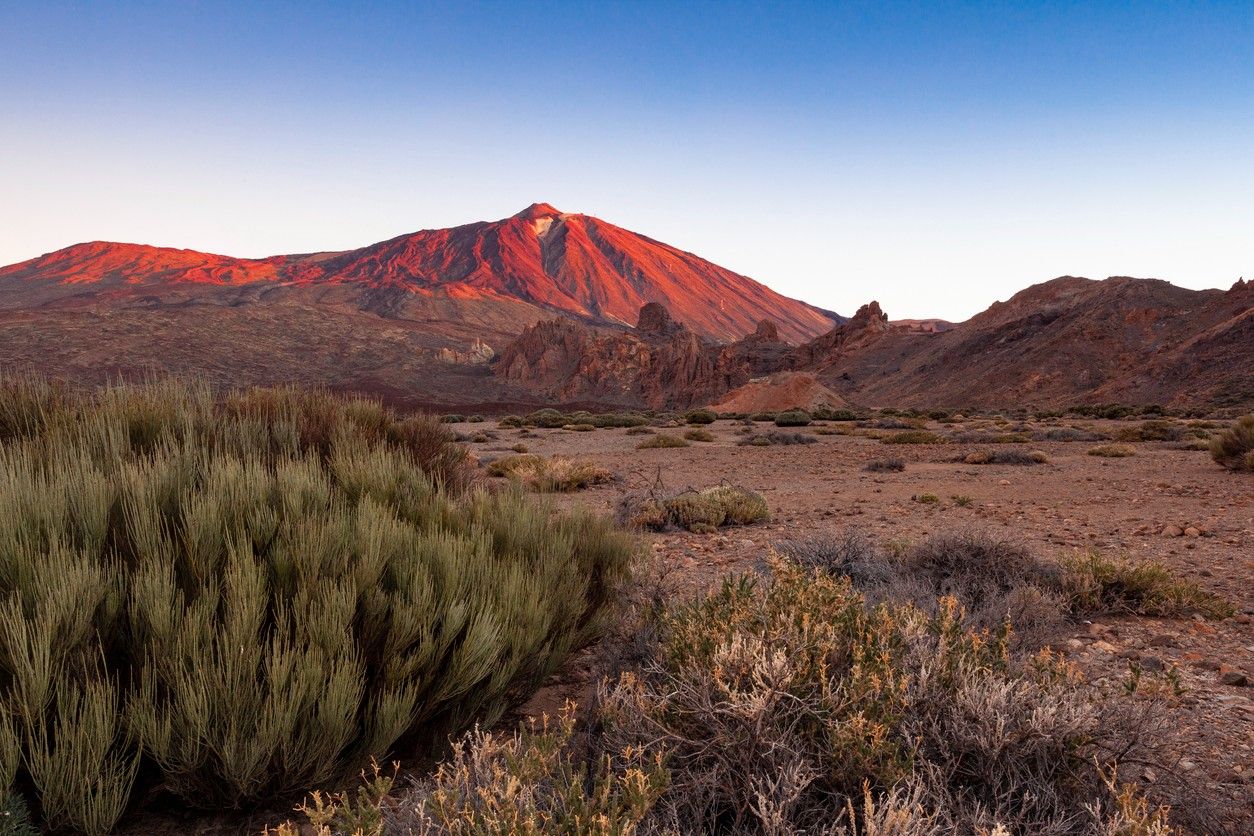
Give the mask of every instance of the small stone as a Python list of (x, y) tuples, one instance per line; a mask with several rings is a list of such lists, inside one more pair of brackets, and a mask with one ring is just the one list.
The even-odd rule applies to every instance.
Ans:
[(1193, 538), (1201, 536), (1201, 531), (1195, 527), (1190, 526), (1190, 527), (1184, 529), (1183, 534), (1186, 536)]
[(1160, 536), (1165, 537), (1180, 537), (1184, 532), (1178, 526), (1172, 525), (1167, 525), (1160, 531)]
[(1104, 653), (1112, 654), (1116, 652), (1116, 648), (1108, 642), (1101, 640), (1093, 642), (1091, 646), (1093, 650)]
[(1249, 683), (1248, 677), (1243, 672), (1236, 670), (1230, 670), (1220, 674), (1220, 684), (1237, 687), (1246, 687)]

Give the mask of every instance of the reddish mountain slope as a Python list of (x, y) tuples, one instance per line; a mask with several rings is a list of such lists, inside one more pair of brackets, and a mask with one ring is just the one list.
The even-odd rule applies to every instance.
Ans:
[(548, 313), (566, 314), (598, 324), (629, 324), (645, 302), (664, 302), (698, 335), (717, 340), (734, 340), (751, 331), (764, 314), (774, 319), (785, 337), (800, 342), (830, 329), (833, 320), (821, 310), (782, 296), (756, 282), (680, 250), (585, 215), (563, 213), (546, 204), (536, 204), (509, 219), (414, 233), (352, 251), (242, 259), (183, 250), (98, 242), (78, 245), (0, 270), (0, 308), (28, 308), (45, 304), (142, 301), (146, 306), (169, 301), (203, 300), (234, 305), (290, 299), (337, 303), (391, 317), (437, 322), (480, 318), (479, 305), (515, 310), (513, 324), (493, 315), (494, 325), (504, 333), (516, 333)]
[(1158, 280), (1114, 277), (1101, 281), (1066, 276), (1031, 287), (942, 333), (914, 333), (898, 328), (882, 329), (877, 337), (846, 345), (835, 344), (829, 335), (797, 350), (799, 367), (819, 370), (820, 378), (848, 397), (856, 391), (858, 402), (881, 405), (960, 407), (966, 406), (1059, 405), (1081, 402), (1157, 403), (1183, 405), (1198, 403), (1236, 404), (1254, 400), (1254, 362), (1249, 348), (1254, 342), (1254, 286), (1240, 282), (1230, 290), (1192, 291)]

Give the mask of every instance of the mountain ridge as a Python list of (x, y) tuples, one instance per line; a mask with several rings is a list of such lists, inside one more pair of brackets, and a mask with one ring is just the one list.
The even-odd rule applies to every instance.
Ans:
[[(96, 241), (78, 244), (0, 269), (3, 307), (27, 307), (100, 295), (118, 303), (154, 287), (183, 297), (235, 292), (252, 292), (332, 291), (340, 302), (389, 316), (405, 316), (404, 294), (460, 300), (466, 306), (478, 300), (519, 302), (537, 309), (531, 321), (546, 313), (566, 314), (601, 324), (629, 325), (643, 304), (662, 301), (679, 312), (692, 329), (711, 339), (733, 340), (752, 330), (763, 311), (770, 312), (784, 334), (799, 341), (826, 331), (834, 320), (828, 312), (784, 296), (755, 281), (682, 250), (584, 214), (562, 212), (548, 204), (538, 202), (505, 219), (406, 233), (362, 248), (247, 259), (183, 249)], [(417, 303), (416, 317), (430, 319), (430, 307)], [(532, 322), (519, 320), (517, 330)]]

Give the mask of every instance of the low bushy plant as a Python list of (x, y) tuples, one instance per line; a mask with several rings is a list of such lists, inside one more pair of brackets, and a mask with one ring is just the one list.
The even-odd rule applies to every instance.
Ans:
[(1197, 615), (1208, 618), (1219, 619), (1231, 616), (1235, 611), (1229, 602), (1203, 589), (1196, 583), (1180, 577), (1160, 563), (1152, 561), (1136, 563), (1108, 558), (1095, 550), (1072, 556), (1065, 561), (1060, 586), (1074, 610), (1088, 614), (1105, 612), (1126, 613), (1164, 617), (1180, 617)]
[(689, 442), (683, 438), (677, 436), (664, 433), (659, 433), (641, 442), (637, 445), (637, 449), (649, 449), (678, 448), (690, 446)]
[(713, 411), (705, 409), (694, 409), (686, 413), (684, 417), (685, 421), (689, 424), (696, 425), (705, 425), (714, 423), (718, 419), (718, 415)]
[(660, 495), (655, 491), (642, 495), (626, 495), (620, 501), (618, 514), (620, 522), (631, 527), (661, 531), (673, 528), (681, 528), (697, 533), (708, 533), (724, 525), (751, 525), (769, 519), (769, 511), (766, 501), (759, 493), (739, 486), (721, 485), (701, 490), (688, 490), (670, 496)]
[(700, 442), (714, 442), (715, 436), (707, 430), (699, 428), (695, 428), (686, 431), (683, 436), (686, 440)]
[(868, 472), (880, 473), (893, 472), (903, 472), (906, 468), (905, 463), (901, 458), (890, 458), (876, 459), (869, 462), (865, 465), (863, 469)]
[(544, 457), (525, 453), (508, 456), (490, 462), (486, 468), (490, 476), (512, 478), (539, 492), (570, 492), (610, 481), (613, 475), (606, 468), (589, 461), (559, 456)]
[(527, 415), (523, 420), (526, 425), (543, 428), (556, 429), (570, 423), (569, 417), (558, 410), (551, 408), (543, 408)]
[(1097, 457), (1110, 458), (1130, 457), (1136, 455), (1135, 450), (1131, 447), (1125, 444), (1108, 444), (1092, 447), (1087, 451), (1088, 455)]
[(803, 410), (791, 410), (779, 413), (775, 416), (774, 423), (780, 427), (793, 427), (806, 426), (810, 424), (812, 419), (809, 413)]
[(932, 432), (919, 430), (894, 433), (881, 439), (881, 443), (890, 444), (935, 444), (944, 443), (944, 439)]
[(984, 451), (975, 451), (962, 457), (961, 461), (966, 464), (1011, 465), (1027, 466), (1046, 463), (1048, 459), (1044, 452), (1015, 449), (996, 449)]
[(671, 605), (656, 620), (657, 645), (639, 669), (603, 686), (598, 703), (596, 752), (644, 752), (645, 763), (659, 758), (667, 770), (666, 784), (640, 825), (643, 832), (775, 834), (800, 832), (894, 834), (991, 833), (1104, 834), (1132, 819), (1126, 832), (1167, 833), (1164, 810), (1143, 802), (1133, 787), (1118, 787), (1108, 774), (1125, 758), (1134, 762), (1145, 750), (1127, 716), (1135, 712), (1085, 687), (1075, 672), (1049, 654), (1018, 661), (1008, 653), (1005, 634), (975, 634), (964, 629), (956, 604), (947, 600), (930, 613), (900, 603), (870, 608), (846, 580), (775, 557), (770, 578), (738, 577), (693, 603)]
[[(572, 703), (555, 719), (545, 717), (525, 723), (513, 734), (497, 734), (476, 730), (453, 744), (451, 753), (430, 776), (396, 797), (393, 777), (376, 768), (365, 775), (357, 792), (326, 796), (317, 792), (299, 808), (317, 836), (415, 834), (427, 836), (473, 836), (477, 834), (585, 834), (599, 836), (632, 835), (665, 789), (667, 773), (660, 755), (639, 749), (602, 756), (588, 762), (586, 747), (577, 735)], [(304, 831), (290, 821), (269, 833), (278, 836), (300, 836)]]
[(1213, 459), (1225, 468), (1236, 471), (1254, 472), (1254, 412), (1243, 417), (1212, 440), (1209, 448)]
[(763, 446), (809, 444), (816, 443), (818, 438), (808, 434), (792, 432), (782, 432), (773, 430), (766, 433), (753, 434), (739, 440), (737, 444), (741, 446)]

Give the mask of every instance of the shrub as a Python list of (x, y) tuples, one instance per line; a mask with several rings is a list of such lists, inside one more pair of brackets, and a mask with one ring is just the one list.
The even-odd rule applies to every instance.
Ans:
[(660, 759), (669, 775), (641, 827), (644, 832), (776, 834), (805, 832), (890, 834), (999, 833), (1105, 834), (1126, 815), (1137, 826), (1121, 832), (1166, 833), (1163, 812), (1107, 777), (1123, 758), (1135, 763), (1147, 748), (1129, 731), (1128, 710), (1084, 686), (1072, 670), (1048, 654), (1017, 663), (1007, 655), (1004, 636), (965, 632), (952, 601), (927, 614), (907, 604), (870, 608), (846, 581), (775, 557), (771, 578), (734, 577), (706, 598), (665, 608), (655, 620), (656, 643), (639, 669), (601, 687), (595, 753), (630, 752), (647, 764)]
[(618, 428), (643, 426), (648, 423), (648, 419), (644, 416), (637, 413), (609, 413), (594, 416), (588, 421), (598, 427)]
[(967, 495), (952, 495), (951, 499), (954, 505), (958, 507), (969, 507), (974, 504), (974, 499)]
[(460, 423), (465, 421), (464, 415), (456, 414), (446, 414), (441, 416), (440, 421), (444, 423)]
[(1233, 611), (1228, 603), (1153, 562), (1136, 565), (1110, 560), (1095, 552), (1069, 558), (1060, 565), (1041, 561), (1021, 544), (976, 530), (937, 533), (914, 545), (895, 552), (878, 549), (859, 531), (781, 544), (781, 552), (802, 564), (847, 577), (873, 602), (888, 600), (907, 602), (930, 611), (941, 596), (953, 596), (962, 608), (967, 627), (995, 630), (1007, 621), (1013, 625), (1017, 641), (1036, 648), (1069, 619), (1114, 612), (1171, 617), (1194, 615), (1221, 618)]
[(791, 433), (775, 431), (771, 431), (763, 434), (755, 434), (742, 439), (736, 443), (741, 446), (763, 446), (809, 444), (816, 443), (817, 437), (801, 433)]
[(498, 421), (498, 428), (518, 428), (523, 426), (523, 421), (522, 417), (515, 415), (508, 415)]
[(663, 433), (659, 433), (641, 442), (637, 445), (637, 449), (646, 449), (677, 448), (690, 446), (688, 441), (677, 436)]
[(864, 467), (864, 471), (877, 473), (890, 472), (903, 472), (906, 468), (905, 463), (901, 458), (892, 458), (876, 459), (867, 463)]
[(891, 429), (900, 430), (923, 429), (925, 423), (919, 420), (897, 417), (884, 417), (858, 422), (859, 427), (875, 429)]
[(666, 498), (651, 492), (643, 496), (627, 495), (620, 501), (618, 515), (620, 522), (630, 526), (661, 531), (673, 527), (683, 528), (696, 533), (707, 533), (723, 525), (749, 525), (767, 520), (770, 512), (765, 500), (758, 492), (736, 486), (722, 485), (698, 491), (691, 489)]
[(519, 443), (514, 445), (510, 448), (512, 452), (520, 454), (524, 454), (529, 452), (529, 449), (526, 444)]
[(470, 423), (481, 423), (486, 421), (486, 419), (483, 415), (470, 415), (466, 420)]
[(130, 797), (166, 791), (192, 806), (231, 807), (268, 803), (356, 770), (371, 755), (430, 746), (479, 719), (490, 723), (595, 633), (635, 548), (605, 520), (583, 513), (561, 514), (515, 491), (459, 495), (439, 484), (438, 469), (465, 458), (435, 421), (396, 418), (375, 403), (283, 390), (239, 392), (218, 401), (206, 387), (167, 382), (105, 389), (54, 408), (0, 448), (0, 662), (7, 687), (0, 699), (0, 726), (14, 723), (24, 763), (17, 786), (29, 791), (47, 827), (90, 833), (108, 833)]
[[(431, 836), (468, 836), (472, 834), (632, 834), (666, 787), (666, 770), (661, 756), (637, 750), (587, 760), (587, 753), (575, 731), (574, 706), (570, 703), (552, 723), (547, 717), (524, 724), (516, 733), (500, 735), (477, 730), (453, 744), (451, 755), (438, 765), (432, 776), (390, 799), (395, 780), (378, 769), (364, 776), (357, 793), (325, 796), (318, 793), (299, 808), (318, 836), (337, 834), (427, 834)], [(290, 822), (275, 830), (274, 836), (298, 836), (302, 831)]]
[(1236, 471), (1254, 471), (1254, 412), (1244, 416), (1210, 442), (1210, 452), (1216, 462), (1226, 468)]
[(705, 425), (713, 423), (718, 419), (717, 414), (711, 410), (701, 409), (695, 409), (686, 413), (684, 417), (686, 422), (693, 425)]
[(925, 494), (912, 495), (912, 500), (921, 504), (934, 504), (939, 503), (940, 499), (937, 495), (929, 493), (923, 493)]
[(726, 519), (726, 513), (722, 505), (716, 498), (697, 491), (686, 491), (666, 500), (663, 505), (669, 523), (696, 533), (707, 533), (722, 525)]
[(881, 443), (890, 444), (936, 444), (945, 442), (942, 438), (936, 434), (928, 431), (917, 430), (913, 431), (899, 432), (885, 437), (881, 439)]
[(759, 493), (740, 487), (725, 485), (705, 489), (701, 495), (714, 502), (723, 510), (725, 525), (749, 525), (767, 520), (769, 516), (769, 510), (766, 501)]
[(953, 443), (1009, 444), (1026, 443), (1032, 440), (1031, 434), (1022, 432), (992, 433), (971, 431), (951, 434), (948, 440)]
[(1178, 424), (1169, 421), (1159, 420), (1146, 421), (1135, 427), (1121, 427), (1114, 433), (1114, 440), (1122, 442), (1177, 441), (1182, 437), (1185, 428)]
[(694, 428), (685, 432), (683, 436), (686, 440), (700, 442), (713, 442), (715, 439), (714, 435), (707, 430), (698, 428)]
[(651, 435), (655, 433), (653, 429), (647, 426), (641, 425), (629, 427), (626, 431), (626, 435), (632, 436), (633, 435)]
[(751, 415), (751, 420), (755, 422), (774, 422), (776, 418), (776, 413), (772, 412), (758, 412)]
[(524, 453), (493, 460), (488, 466), (489, 476), (515, 478), (538, 492), (570, 492), (611, 481), (611, 474), (607, 469), (589, 461), (558, 456), (546, 457)]
[(573, 424), (568, 424), (563, 426), (563, 429), (570, 431), (583, 432), (595, 431), (597, 429), (596, 425), (589, 423), (577, 423)]
[(1087, 613), (1112, 612), (1129, 612), (1148, 616), (1177, 617), (1196, 615), (1218, 619), (1231, 616), (1234, 612), (1230, 603), (1206, 591), (1193, 582), (1180, 578), (1163, 565), (1153, 561), (1136, 564), (1107, 558), (1095, 551), (1074, 555), (1065, 562), (1060, 586), (1076, 611)]
[(1106, 444), (1091, 448), (1087, 451), (1088, 455), (1108, 458), (1129, 457), (1135, 455), (1135, 450), (1127, 445), (1121, 444)]
[(824, 409), (822, 408), (814, 412), (814, 417), (821, 420), (844, 422), (855, 421), (858, 419), (858, 415), (850, 409)]
[(806, 426), (811, 423), (811, 417), (808, 412), (801, 410), (789, 410), (776, 415), (774, 419), (775, 426), (784, 427), (791, 427)]
[(562, 427), (569, 423), (568, 416), (553, 408), (545, 408), (535, 411), (526, 416), (523, 420), (525, 424), (536, 427), (554, 429)]
[(1042, 452), (1011, 449), (1004, 450), (976, 451), (968, 454), (960, 459), (963, 463), (970, 464), (1032, 465), (1046, 463), (1049, 458)]
[(1102, 440), (1104, 435), (1089, 430), (1073, 427), (1056, 427), (1043, 431), (1033, 432), (1033, 440), (1042, 441), (1081, 442), (1090, 442)]

